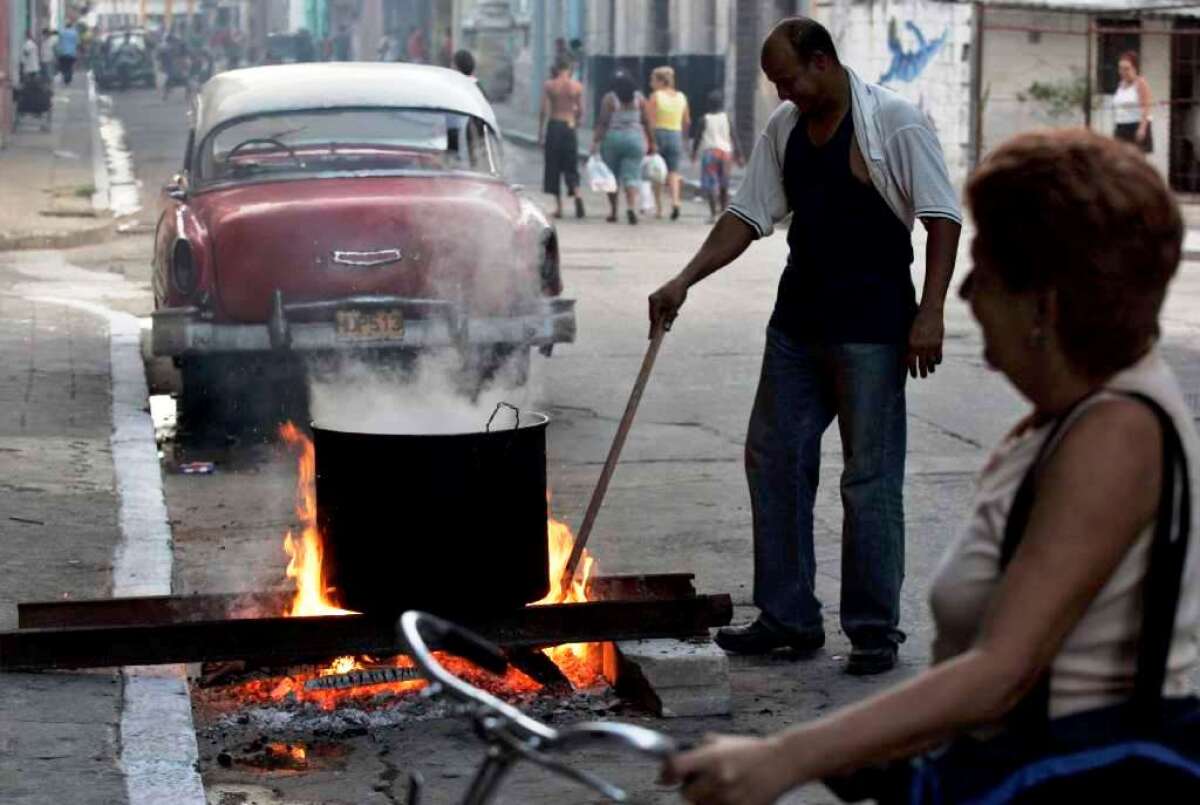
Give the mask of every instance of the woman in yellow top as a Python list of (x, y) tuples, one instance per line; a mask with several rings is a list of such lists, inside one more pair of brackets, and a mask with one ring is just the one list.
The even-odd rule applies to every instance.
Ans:
[[(675, 88), (675, 72), (671, 66), (661, 66), (652, 70), (651, 79), (652, 93), (647, 104), (648, 114), (655, 127), (655, 144), (667, 165), (668, 171), (667, 183), (672, 203), (671, 220), (677, 220), (680, 214), (681, 192), (681, 176), (679, 172), (679, 163), (683, 156), (683, 131), (690, 129), (691, 119), (686, 95)], [(662, 218), (661, 185), (655, 184), (654, 189), (657, 217)]]

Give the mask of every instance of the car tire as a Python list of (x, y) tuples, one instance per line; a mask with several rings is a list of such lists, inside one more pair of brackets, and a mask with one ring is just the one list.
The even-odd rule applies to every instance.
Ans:
[(206, 443), (244, 437), (255, 441), (268, 439), (283, 421), (305, 422), (308, 418), (305, 373), (300, 361), (274, 356), (213, 355), (184, 357), (180, 364), (181, 386), (177, 407), (180, 430), (191, 441)]

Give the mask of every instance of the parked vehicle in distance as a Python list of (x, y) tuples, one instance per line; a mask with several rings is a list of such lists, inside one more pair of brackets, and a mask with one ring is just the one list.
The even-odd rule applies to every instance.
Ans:
[(299, 34), (278, 32), (269, 34), (266, 38), (265, 63), (271, 65), (289, 63), (300, 61), (301, 40)]
[(452, 70), (422, 65), (373, 63), (326, 63), (264, 66), (223, 73), (206, 82), (199, 95), (182, 170), (164, 189), (154, 251), (153, 353), (174, 358), (182, 371), (184, 412), (223, 394), (223, 379), (238, 371), (238, 393), (254, 393), (246, 374), (301, 358), (307, 364), (347, 355), (382, 360), (409, 358), (429, 350), (452, 348), (483, 377), (506, 362), (523, 378), (533, 347), (548, 355), (554, 344), (575, 340), (574, 301), (562, 298), (557, 234), (541, 209), (505, 181), (496, 115), (472, 80)]
[(136, 85), (154, 89), (157, 80), (152, 49), (143, 30), (139, 29), (126, 29), (105, 34), (94, 51), (91, 64), (97, 87), (103, 90), (126, 89)]

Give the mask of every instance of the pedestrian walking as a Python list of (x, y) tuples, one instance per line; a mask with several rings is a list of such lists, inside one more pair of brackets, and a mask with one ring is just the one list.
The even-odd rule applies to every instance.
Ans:
[(1120, 55), (1118, 63), (1119, 84), (1113, 96), (1114, 121), (1115, 125), (1113, 135), (1116, 139), (1133, 144), (1147, 154), (1153, 151), (1152, 125), (1152, 98), (1148, 83), (1144, 77), (1139, 74), (1138, 57), (1134, 51), (1128, 51)]
[[(691, 116), (686, 95), (675, 88), (675, 72), (671, 66), (660, 66), (653, 70), (651, 76), (652, 92), (648, 101), (649, 115), (654, 127), (654, 138), (658, 153), (663, 157), (668, 169), (667, 184), (672, 206), (670, 220), (676, 220), (680, 217), (682, 176), (679, 171), (684, 152), (683, 132), (691, 128)], [(654, 189), (656, 216), (662, 218), (661, 185), (656, 183)]]
[(43, 29), (39, 56), (43, 75), (49, 84), (55, 76), (58, 35), (53, 29)]
[[(717, 644), (732, 653), (757, 654), (785, 647), (809, 656), (826, 642), (821, 606), (814, 591), (813, 507), (817, 485), (822, 433), (837, 419), (845, 458), (840, 487), (843, 501), (841, 626), (854, 645), (845, 670), (853, 674), (873, 674), (893, 668), (904, 634), (899, 628), (900, 589), (904, 573), (903, 487), (906, 441), (905, 375), (928, 377), (942, 361), (943, 306), (954, 265), (961, 220), (956, 192), (949, 179), (937, 138), (925, 116), (912, 104), (886, 89), (868, 84), (840, 62), (828, 30), (808, 17), (780, 21), (762, 45), (761, 66), (782, 100), (757, 142), (738, 193), (689, 264), (649, 298), (651, 323), (670, 326), (694, 284), (733, 261), (757, 238), (765, 237), (790, 214), (789, 256), (767, 332), (762, 370), (748, 428), (745, 457), (754, 529), (754, 602), (761, 614), (752, 624), (719, 630)], [(910, 271), (913, 255), (911, 227), (918, 217), (928, 232), (924, 289), (918, 306)]]
[(70, 86), (73, 80), (74, 68), (78, 54), (79, 34), (73, 19), (60, 33), (57, 45), (58, 65), (59, 72), (62, 76), (64, 85)]
[(398, 60), (398, 47), (397, 38), (394, 32), (386, 32), (380, 40), (376, 50), (376, 60), (383, 62), (392, 62)]
[(975, 221), (974, 266), (960, 290), (982, 330), (985, 357), (1034, 409), (994, 451), (980, 476), (967, 528), (948, 547), (933, 580), (930, 602), (935, 631), (933, 666), (901, 685), (817, 720), (765, 738), (720, 738), (670, 761), (667, 777), (684, 781), (684, 798), (704, 803), (769, 803), (797, 784), (822, 779), (845, 801), (978, 803), (1133, 802), (1164, 790), (1172, 802), (1200, 801), (1200, 701), (1187, 693), (1200, 660), (1200, 552), (1193, 518), (1200, 439), (1176, 377), (1156, 345), (1162, 303), (1180, 260), (1184, 229), (1179, 207), (1164, 181), (1145, 160), (1109, 139), (1081, 129), (1020, 135), (992, 152), (968, 183), (967, 198)]
[(426, 46), (422, 30), (417, 26), (411, 26), (406, 45), (406, 57), (409, 62), (414, 63), (423, 64), (428, 62), (428, 50)]
[(334, 61), (353, 61), (353, 44), (349, 28), (346, 24), (341, 24), (336, 35), (332, 38), (332, 57)]
[(164, 75), (162, 101), (167, 102), (173, 88), (183, 86), (185, 94), (185, 102), (190, 101), (192, 91), (193, 57), (183, 39), (175, 34), (169, 34), (165, 41), (160, 52), (160, 65)]
[(582, 39), (578, 38), (572, 38), (569, 43), (569, 54), (573, 67), (573, 76), (582, 83), (585, 83), (587, 74), (586, 70), (587, 56), (585, 46)]
[(473, 55), (469, 50), (461, 49), (454, 53), (452, 60), (453, 66), (457, 71), (470, 78), (475, 84), (481, 95), (487, 96), (479, 82), (476, 72), (477, 65)]
[(554, 218), (563, 218), (562, 185), (566, 185), (567, 195), (573, 198), (576, 218), (585, 218), (585, 206), (579, 193), (578, 144), (576, 131), (582, 115), (583, 86), (571, 76), (571, 64), (564, 60), (555, 64), (551, 78), (544, 83), (539, 114), (538, 142), (544, 146), (544, 165), (543, 192), (553, 196), (555, 201)]
[(595, 126), (591, 154), (599, 152), (603, 160), (618, 180), (618, 192), (609, 193), (610, 214), (606, 220), (612, 222), (618, 221), (618, 197), (620, 189), (624, 190), (627, 202), (626, 217), (631, 226), (637, 224), (638, 190), (641, 179), (641, 162), (647, 153), (653, 153), (655, 148), (651, 126), (644, 96), (638, 91), (632, 77), (625, 71), (619, 70), (614, 74), (611, 90), (602, 98), (599, 118)]
[(718, 215), (728, 207), (729, 182), (733, 164), (743, 165), (744, 158), (735, 138), (731, 121), (724, 107), (724, 94), (719, 90), (712, 90), (708, 96), (708, 110), (699, 121), (694, 135), (691, 159), (695, 163), (699, 157), (701, 168), (701, 191), (709, 203), (710, 213), (709, 223), (715, 223)]
[(42, 77), (43, 73), (40, 58), (40, 47), (31, 29), (27, 34), (20, 51), (19, 72), (20, 83), (25, 84)]

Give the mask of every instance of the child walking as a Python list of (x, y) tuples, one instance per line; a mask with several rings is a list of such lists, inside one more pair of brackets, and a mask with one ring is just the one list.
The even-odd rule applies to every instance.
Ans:
[(700, 120), (693, 139), (692, 160), (696, 160), (698, 153), (701, 159), (701, 189), (709, 204), (710, 210), (709, 224), (714, 223), (721, 212), (729, 205), (729, 180), (733, 162), (742, 166), (744, 160), (735, 138), (729, 116), (724, 110), (723, 92), (714, 89), (707, 96), (707, 112)]

